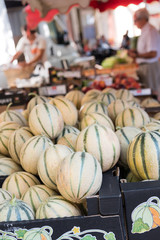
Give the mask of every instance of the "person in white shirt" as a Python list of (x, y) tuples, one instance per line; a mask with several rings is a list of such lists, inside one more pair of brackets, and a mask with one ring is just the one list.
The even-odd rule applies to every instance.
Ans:
[(140, 29), (141, 29), (141, 34), (139, 38), (138, 37), (137, 47), (137, 51), (133, 50), (129, 50), (129, 55), (134, 58), (139, 66), (137, 73), (140, 79), (145, 86), (150, 88), (152, 89), (154, 93), (158, 95), (158, 90), (160, 87), (160, 64), (159, 60), (160, 44), (160, 35), (158, 31), (149, 23), (149, 15), (148, 11), (144, 8), (136, 11), (134, 15), (134, 22), (136, 26)]
[(23, 53), (25, 58), (25, 62), (21, 62), (20, 64), (23, 68), (24, 67), (32, 65), (36, 65), (37, 63), (41, 63), (43, 64), (46, 60), (46, 52), (45, 54), (46, 47), (46, 43), (45, 39), (36, 32), (36, 30), (33, 30), (29, 29), (29, 27), (25, 25), (22, 30), (22, 37), (19, 41), (16, 48), (16, 53), (13, 57), (11, 61), (11, 63), (16, 59), (18, 59), (22, 54)]

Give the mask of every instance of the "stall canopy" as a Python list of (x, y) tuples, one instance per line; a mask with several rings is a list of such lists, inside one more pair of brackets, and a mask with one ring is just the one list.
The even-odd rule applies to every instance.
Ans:
[(138, 4), (142, 2), (150, 3), (156, 0), (144, 0), (146, 1), (140, 0), (22, 0), (24, 4), (28, 3), (29, 5), (25, 7), (26, 16), (26, 20), (29, 27), (33, 29), (37, 27), (38, 23), (41, 21), (51, 21), (57, 13), (65, 13), (69, 12), (72, 7), (75, 6), (79, 6), (83, 8), (90, 7), (94, 7), (92, 8), (98, 9), (102, 12), (108, 9), (114, 9), (119, 6), (127, 6), (132, 3), (134, 4)]

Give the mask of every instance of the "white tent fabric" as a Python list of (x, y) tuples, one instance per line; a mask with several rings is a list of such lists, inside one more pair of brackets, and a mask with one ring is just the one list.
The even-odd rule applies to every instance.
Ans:
[(54, 9), (58, 9), (60, 13), (65, 13), (69, 8), (71, 6), (75, 4), (77, 4), (82, 7), (84, 8), (88, 6), (90, 2), (90, 0), (23, 0), (23, 3), (29, 3), (31, 7), (32, 10), (38, 9), (41, 13), (42, 17), (44, 17), (47, 13), (49, 10)]

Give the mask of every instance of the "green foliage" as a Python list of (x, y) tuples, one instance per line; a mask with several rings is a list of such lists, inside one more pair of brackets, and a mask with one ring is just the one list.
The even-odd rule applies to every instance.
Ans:
[(107, 234), (103, 237), (107, 240), (116, 240), (115, 235), (113, 232), (111, 232)]
[(89, 234), (87, 235), (86, 235), (82, 238), (80, 239), (83, 240), (96, 240), (96, 237), (93, 236)]
[(149, 224), (144, 223), (142, 220), (142, 218), (139, 218), (133, 223), (132, 228), (132, 233), (142, 233), (150, 230), (149, 226), (147, 225)]
[(27, 231), (28, 230), (22, 229), (17, 230), (19, 231), (15, 231), (16, 234), (19, 239), (23, 239), (24, 235)]

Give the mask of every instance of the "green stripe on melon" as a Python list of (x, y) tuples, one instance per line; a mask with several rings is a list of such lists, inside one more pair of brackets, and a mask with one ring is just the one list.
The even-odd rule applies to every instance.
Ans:
[(115, 100), (117, 101), (110, 102), (112, 103), (108, 105), (108, 114), (110, 118), (111, 118), (114, 123), (115, 121), (115, 120), (118, 114), (124, 110), (125, 109), (129, 107), (129, 104), (127, 103), (128, 102), (120, 99)]
[(84, 93), (78, 90), (71, 90), (73, 91), (69, 91), (65, 96), (65, 98), (66, 98), (71, 101), (73, 102), (77, 109), (80, 109), (81, 105), (82, 98), (84, 97)]
[(116, 98), (114, 94), (110, 93), (102, 93), (98, 96), (97, 100), (103, 102), (107, 104), (107, 106), (112, 102), (116, 100)]
[(1, 188), (0, 189), (0, 203), (5, 202), (3, 201), (9, 200), (13, 197), (12, 196), (8, 191)]
[(4, 158), (0, 158), (0, 176), (4, 176), (9, 175), (15, 172), (22, 171), (23, 171), (22, 167), (20, 165), (13, 161), (13, 159), (5, 157)]

